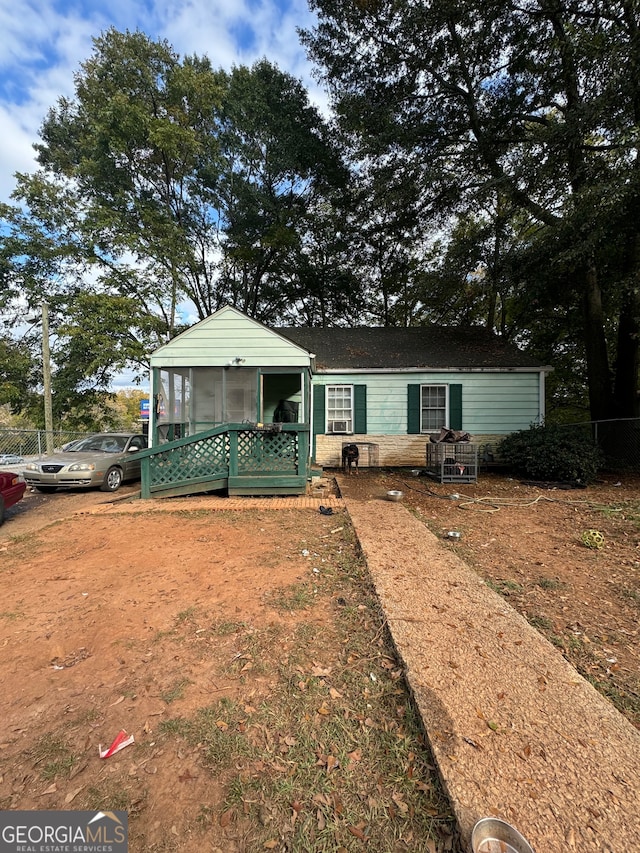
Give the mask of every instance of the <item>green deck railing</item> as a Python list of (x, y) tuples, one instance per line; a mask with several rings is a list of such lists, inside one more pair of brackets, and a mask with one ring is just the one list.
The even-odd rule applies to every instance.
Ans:
[(148, 449), (141, 453), (141, 495), (143, 499), (193, 494), (227, 488), (229, 495), (288, 494), (303, 494), (306, 489), (309, 460), (309, 427), (304, 424), (268, 425), (264, 427), (244, 424), (227, 424)]

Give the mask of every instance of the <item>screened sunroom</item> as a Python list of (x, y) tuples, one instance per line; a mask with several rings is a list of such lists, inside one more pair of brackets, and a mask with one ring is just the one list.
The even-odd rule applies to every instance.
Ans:
[(151, 449), (143, 466), (143, 493), (188, 494), (197, 486), (201, 489), (227, 487), (230, 494), (251, 494), (304, 493), (310, 461), (310, 415), (312, 354), (231, 307), (225, 307), (151, 354), (151, 406), (149, 430)]

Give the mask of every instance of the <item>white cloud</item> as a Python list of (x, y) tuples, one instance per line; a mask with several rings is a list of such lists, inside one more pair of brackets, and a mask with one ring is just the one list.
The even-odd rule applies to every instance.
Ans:
[(304, 0), (176, 0), (151, 0), (143, 3), (130, 0), (113, 0), (108, 4), (82, 0), (62, 6), (53, 0), (0, 0), (0, 120), (3, 132), (0, 138), (0, 201), (7, 201), (14, 185), (13, 174), (17, 171), (29, 171), (35, 167), (32, 144), (37, 141), (39, 128), (48, 111), (60, 97), (72, 95), (74, 86), (73, 76), (92, 51), (92, 40), (111, 26), (122, 31), (140, 29), (153, 38), (165, 38), (181, 55), (194, 54), (209, 56), (214, 67), (230, 68), (234, 64), (250, 64), (264, 57), (301, 79), (309, 89), (311, 99), (323, 112), (327, 112), (327, 98), (311, 78), (310, 69), (295, 28), (311, 26), (313, 20)]
[[(110, 0), (109, 4), (95, 0), (0, 0), (0, 161), (0, 201), (8, 202), (15, 185), (14, 172), (33, 172), (37, 167), (33, 146), (38, 140), (39, 129), (50, 108), (54, 107), (60, 97), (74, 95), (74, 76), (93, 51), (92, 40), (112, 26), (121, 31), (141, 30), (154, 39), (166, 39), (181, 56), (195, 54), (208, 56), (214, 68), (227, 68), (241, 64), (250, 65), (264, 57), (301, 80), (308, 88), (311, 101), (327, 115), (327, 97), (314, 81), (296, 29), (310, 27), (313, 21), (305, 0)], [(133, 373), (127, 372), (116, 380), (114, 387), (132, 387)], [(195, 323), (198, 319), (187, 306), (181, 306), (183, 321)]]
[(0, 103), (0, 126), (4, 129), (0, 135), (0, 181), (0, 200), (8, 202), (10, 194), (16, 185), (13, 175), (16, 171), (27, 172), (33, 171), (36, 167), (32, 145), (37, 127), (34, 127), (29, 114), (23, 116), (20, 109), (12, 109), (6, 105)]

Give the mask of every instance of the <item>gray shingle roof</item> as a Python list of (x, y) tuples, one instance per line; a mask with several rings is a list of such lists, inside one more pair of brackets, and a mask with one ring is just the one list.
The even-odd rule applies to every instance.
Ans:
[(462, 328), (429, 326), (431, 327), (325, 328), (290, 327), (273, 330), (316, 355), (316, 369), (382, 369), (386, 368), (405, 369), (411, 368), (428, 369), (492, 369), (526, 368), (541, 369), (542, 364), (513, 345), (501, 343), (500, 339), (480, 328)]

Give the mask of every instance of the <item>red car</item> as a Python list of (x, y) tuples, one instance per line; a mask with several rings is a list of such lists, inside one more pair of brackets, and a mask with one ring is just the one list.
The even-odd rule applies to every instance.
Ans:
[(0, 470), (0, 526), (3, 523), (6, 509), (12, 506), (22, 499), (24, 493), (26, 488), (26, 483), (17, 474)]

